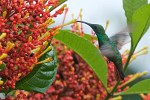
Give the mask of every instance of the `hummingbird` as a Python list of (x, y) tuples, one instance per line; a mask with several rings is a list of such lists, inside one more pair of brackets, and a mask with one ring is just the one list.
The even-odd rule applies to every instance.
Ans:
[(115, 73), (120, 80), (124, 80), (125, 75), (124, 74), (123, 70), (122, 59), (121, 55), (119, 51), (123, 45), (124, 45), (126, 41), (128, 36), (130, 35), (127, 34), (122, 32), (122, 33), (115, 34), (115, 35), (109, 38), (105, 32), (105, 31), (102, 25), (97, 24), (93, 24), (82, 21), (76, 21), (79, 22), (89, 25), (92, 28), (96, 35), (98, 39), (98, 42), (101, 54), (106, 57), (108, 61), (106, 62), (113, 62), (115, 66), (115, 69), (116, 73)]

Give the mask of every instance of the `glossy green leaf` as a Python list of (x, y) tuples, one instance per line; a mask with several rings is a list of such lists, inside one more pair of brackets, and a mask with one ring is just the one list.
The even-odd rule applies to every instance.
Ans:
[(128, 89), (127, 91), (120, 93), (120, 95), (134, 94), (146, 93), (150, 93), (150, 89), (149, 82), (150, 84), (150, 79), (146, 79), (146, 80), (141, 81), (137, 83)]
[(132, 21), (134, 28), (131, 35), (132, 35), (133, 47), (133, 49), (135, 49), (137, 44), (138, 44), (139, 41), (146, 32), (148, 29), (150, 25), (150, 4), (148, 4), (144, 6), (139, 9), (133, 14), (133, 19), (132, 17), (133, 20)]
[[(91, 41), (91, 35), (87, 34), (84, 34), (84, 38), (85, 38)], [(96, 36), (93, 37), (94, 40), (98, 40)]]
[[(92, 37), (91, 39), (92, 36), (90, 34), (84, 33), (83, 37), (90, 41), (91, 41)], [(93, 37), (94, 40), (98, 40), (96, 36)], [(74, 34), (78, 34), (80, 33), (76, 33)], [(69, 30), (68, 30), (66, 31), (71, 31)]]
[(69, 31), (61, 30), (59, 34), (57, 34), (54, 38), (60, 41), (73, 50), (85, 60), (90, 66), (96, 74), (100, 80), (101, 80), (105, 87), (107, 87), (107, 67), (105, 61), (101, 55), (100, 54), (99, 50), (88, 40), (75, 34), (73, 34)]
[(3, 62), (0, 66), (0, 71), (4, 69), (6, 66), (5, 62), (4, 64)]
[[(86, 33), (85, 32), (83, 37), (90, 41), (91, 41), (91, 35)], [(96, 36), (93, 37), (94, 40), (98, 40)], [(51, 29), (52, 28), (46, 28), (47, 31)], [(73, 34), (80, 34), (76, 32), (76, 33)], [(64, 30), (67, 31), (71, 31), (69, 30)], [(62, 29), (62, 31), (63, 31), (63, 30)]]
[(148, 0), (123, 0), (123, 7), (125, 11), (125, 14), (127, 19), (127, 23), (130, 24), (132, 23), (132, 17), (135, 11), (144, 5), (148, 4)]
[(18, 81), (16, 85), (16, 89), (20, 89), (30, 91), (39, 92), (43, 93), (47, 90), (54, 80), (57, 70), (57, 66), (56, 57), (54, 50), (55, 49), (53, 49), (49, 51), (42, 56), (40, 57), (39, 61), (41, 61), (49, 57), (51, 57), (54, 59), (50, 62), (41, 64), (35, 66), (35, 68), (26, 76), (19, 81)]

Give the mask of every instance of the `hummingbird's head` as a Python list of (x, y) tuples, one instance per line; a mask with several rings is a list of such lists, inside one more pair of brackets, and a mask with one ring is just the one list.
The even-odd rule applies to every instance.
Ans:
[(92, 28), (96, 35), (104, 33), (105, 31), (102, 25), (97, 24), (93, 24), (82, 21), (76, 21), (79, 22), (84, 23), (88, 25)]

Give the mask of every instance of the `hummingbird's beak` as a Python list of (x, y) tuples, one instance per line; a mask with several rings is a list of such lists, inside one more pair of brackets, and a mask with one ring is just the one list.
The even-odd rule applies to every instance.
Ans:
[(82, 21), (77, 21), (75, 22), (79, 22), (89, 25), (91, 28), (92, 24)]

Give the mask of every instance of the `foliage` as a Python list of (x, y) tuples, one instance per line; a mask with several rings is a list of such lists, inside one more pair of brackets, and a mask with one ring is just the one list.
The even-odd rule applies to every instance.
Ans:
[(54, 23), (53, 17), (55, 19), (58, 15), (62, 14), (66, 6), (67, 5), (63, 5), (60, 9), (55, 10), (53, 14), (49, 13), (56, 8), (58, 6), (65, 2), (67, 0), (57, 0), (53, 1), (49, 0), (35, 0), (37, 1), (31, 0), (6, 0), (4, 1), (0, 1), (0, 56), (0, 91), (6, 93), (6, 94), (10, 91), (17, 89), (39, 92), (43, 93), (47, 90), (54, 80), (57, 71), (56, 56), (53, 49), (51, 51), (52, 46), (49, 46), (53, 37), (58, 31), (58, 29), (62, 26), (55, 26), (48, 30), (46, 30), (50, 25)]
[(150, 24), (150, 4), (148, 4), (142, 7), (137, 10), (136, 11), (133, 15), (132, 19), (133, 27), (135, 26), (135, 29), (134, 27), (131, 35), (132, 35), (132, 40), (133, 44), (132, 42), (133, 46), (132, 44), (133, 51), (135, 49), (138, 43), (143, 36), (149, 28)]
[[(12, 6), (16, 7), (17, 10), (24, 10), (20, 8), (24, 6), (24, 9), (30, 10), (29, 13), (19, 13), (21, 14), (15, 12), (9, 13), (12, 8), (10, 7), (5, 7), (5, 2), (0, 1), (0, 17), (1, 24), (0, 25), (0, 42), (2, 43), (0, 46), (0, 58), (1, 56), (0, 63), (0, 91), (6, 92), (16, 89), (38, 92), (43, 93), (47, 90), (54, 80), (57, 71), (56, 64), (57, 66), (56, 60), (56, 56), (53, 49), (48, 49), (53, 37), (66, 45), (67, 47), (75, 52), (88, 64), (103, 84), (105, 91), (106, 95), (103, 95), (103, 99), (107, 100), (111, 97), (114, 97), (114, 93), (119, 92), (115, 95), (124, 95), (142, 93), (146, 93), (150, 92), (150, 88), (147, 88), (148, 84), (147, 84), (150, 80), (150, 79), (144, 80), (139, 82), (128, 89), (124, 88), (127, 84), (144, 75), (138, 73), (132, 77), (128, 76), (127, 75), (126, 80), (120, 81), (121, 80), (116, 81), (109, 86), (109, 84), (110, 78), (107, 78), (107, 74), (111, 74), (107, 70), (110, 69), (114, 71), (112, 68), (115, 66), (111, 63), (106, 66), (106, 63), (104, 59), (97, 48), (89, 41), (89, 35), (86, 35), (83, 37), (74, 34), (67, 30), (62, 30), (58, 31), (63, 25), (57, 26), (46, 30), (49, 24), (50, 26), (54, 22), (51, 18), (57, 17), (57, 15), (62, 14), (66, 5), (63, 6), (58, 10), (50, 17), (49, 13), (67, 0), (59, 0), (54, 2), (50, 2), (49, 0), (38, 2), (34, 5), (29, 1), (28, 4), (31, 4), (28, 6), (24, 4), (22, 0), (17, 2), (12, 0)], [(127, 61), (124, 65), (124, 73), (128, 66), (130, 61), (132, 60), (132, 56), (134, 56), (134, 52), (138, 44), (142, 37), (147, 31), (150, 25), (150, 4), (148, 4), (148, 0), (123, 0), (123, 6), (127, 20), (127, 25), (133, 27), (130, 33), (131, 39), (131, 47), (129, 55), (123, 56), (123, 62)], [(34, 7), (41, 7), (38, 10)], [(38, 13), (36, 16), (34, 13), (34, 11)], [(8, 26), (11, 28), (9, 29), (4, 26)], [(73, 59), (69, 58), (67, 59), (71, 61)], [(66, 60), (67, 64), (72, 63), (67, 61)], [(110, 65), (112, 67), (109, 69)], [(10, 2), (9, 0), (6, 2)], [(20, 36), (24, 36), (23, 38)], [(121, 89), (125, 89), (124, 91)], [(59, 33), (56, 35), (54, 34)], [(10, 33), (13, 32), (13, 34)]]
[(144, 80), (140, 82), (137, 83), (130, 88), (126, 91), (121, 93), (120, 95), (134, 94), (146, 93), (150, 93), (150, 91), (149, 84), (148, 84), (150, 81), (150, 79), (145, 79), (147, 80)]
[(73, 34), (69, 31), (60, 31), (60, 33), (55, 36), (55, 40), (56, 39), (60, 41), (65, 44), (65, 45), (69, 47), (82, 57), (90, 66), (100, 79), (106, 88), (107, 84), (107, 73), (106, 64), (103, 58), (100, 54), (98, 49), (94, 46), (92, 46), (94, 45), (87, 40), (82, 37), (76, 36), (78, 35)]
[(35, 66), (35, 67), (29, 74), (24, 77), (19, 81), (16, 84), (16, 89), (20, 89), (28, 91), (40, 92), (43, 93), (47, 90), (54, 80), (57, 70), (56, 66), (57, 68), (57, 65), (56, 56), (53, 48), (52, 50), (50, 50), (42, 56), (40, 57), (39, 61), (41, 61), (49, 57), (52, 57), (53, 60), (49, 62), (40, 64)]
[(133, 18), (132, 17), (136, 10), (145, 5), (148, 4), (148, 0), (123, 0), (123, 7), (125, 11), (125, 13), (127, 20), (128, 25), (132, 24), (133, 20)]

